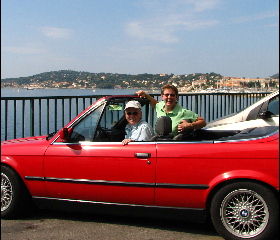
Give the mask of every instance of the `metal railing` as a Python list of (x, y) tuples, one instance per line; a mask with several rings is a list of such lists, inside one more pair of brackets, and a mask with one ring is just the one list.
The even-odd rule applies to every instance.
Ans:
[[(80, 112), (104, 95), (93, 95), (89, 96), (61, 96), (39, 97), (1, 97), (1, 141), (4, 140), (30, 136), (45, 135), (51, 132), (57, 131), (65, 125)], [(264, 92), (260, 93), (197, 93), (179, 94), (179, 102), (182, 106), (195, 112), (209, 122), (227, 115), (238, 112), (254, 103), (268, 94), (270, 92)], [(160, 100), (160, 94), (150, 94), (158, 100)], [(154, 121), (153, 118), (149, 118), (149, 121)]]

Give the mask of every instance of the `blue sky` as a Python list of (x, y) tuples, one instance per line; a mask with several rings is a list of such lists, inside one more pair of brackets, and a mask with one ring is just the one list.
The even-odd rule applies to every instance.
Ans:
[(279, 72), (279, 0), (274, 0), (1, 0), (1, 78), (29, 76), (44, 72), (69, 69), (80, 71), (134, 74), (147, 73), (165, 73), (182, 74), (216, 72), (225, 76), (248, 77), (266, 77)]

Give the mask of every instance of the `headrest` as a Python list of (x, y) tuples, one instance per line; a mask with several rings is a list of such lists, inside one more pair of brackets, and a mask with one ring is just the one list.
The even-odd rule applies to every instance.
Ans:
[(159, 117), (156, 122), (155, 126), (155, 130), (157, 134), (157, 135), (161, 136), (165, 136), (170, 134), (172, 131), (172, 121), (170, 117), (166, 116), (161, 116), (163, 117)]

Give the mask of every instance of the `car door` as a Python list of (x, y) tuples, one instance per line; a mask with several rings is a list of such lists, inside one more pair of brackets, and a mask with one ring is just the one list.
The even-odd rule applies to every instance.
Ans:
[[(156, 156), (155, 143), (149, 142), (134, 142), (127, 145), (123, 146), (120, 141), (114, 141), (106, 139), (100, 139), (100, 127), (96, 126), (101, 122), (100, 117), (104, 109), (100, 106), (74, 126), (71, 136), (75, 141), (71, 142), (62, 142), (58, 139), (50, 145), (45, 154), (45, 160), (44, 167), (46, 184), (49, 197), (63, 199), (69, 199), (84, 200), (98, 202), (103, 202), (133, 204), (146, 204), (150, 205), (154, 203), (155, 168), (156, 160)], [(103, 134), (106, 134), (103, 128)], [(121, 117), (120, 111), (118, 115)]]
[(156, 205), (163, 206), (197, 208), (201, 207), (199, 202), (207, 189), (208, 179), (209, 174), (208, 174), (211, 164), (211, 160), (216, 151), (223, 151), (215, 148), (213, 141), (198, 141), (196, 142), (157, 142), (157, 157), (156, 180), (156, 184), (155, 199)]

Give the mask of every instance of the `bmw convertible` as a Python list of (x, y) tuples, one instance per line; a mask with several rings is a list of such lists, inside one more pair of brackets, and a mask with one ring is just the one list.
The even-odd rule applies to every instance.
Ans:
[(269, 239), (277, 233), (279, 225), (279, 126), (254, 127), (236, 130), (224, 130), (199, 129), (185, 134), (171, 135), (170, 119), (164, 117), (157, 119), (154, 127), (156, 135), (148, 141), (134, 142), (125, 145), (121, 143), (125, 135), (126, 120), (124, 116), (124, 105), (131, 100), (138, 100), (142, 106), (144, 119), (150, 123), (154, 114), (147, 101), (135, 96), (109, 96), (100, 99), (87, 108), (59, 131), (48, 135), (3, 141), (1, 148), (1, 218), (13, 218), (22, 214), (30, 213), (32, 204), (41, 207), (91, 208), (94, 214), (96, 207), (107, 206), (112, 208), (148, 209), (149, 213), (158, 212), (182, 213), (185, 219), (202, 221), (211, 220), (217, 232), (227, 239), (234, 240), (248, 239), (252, 240)]

